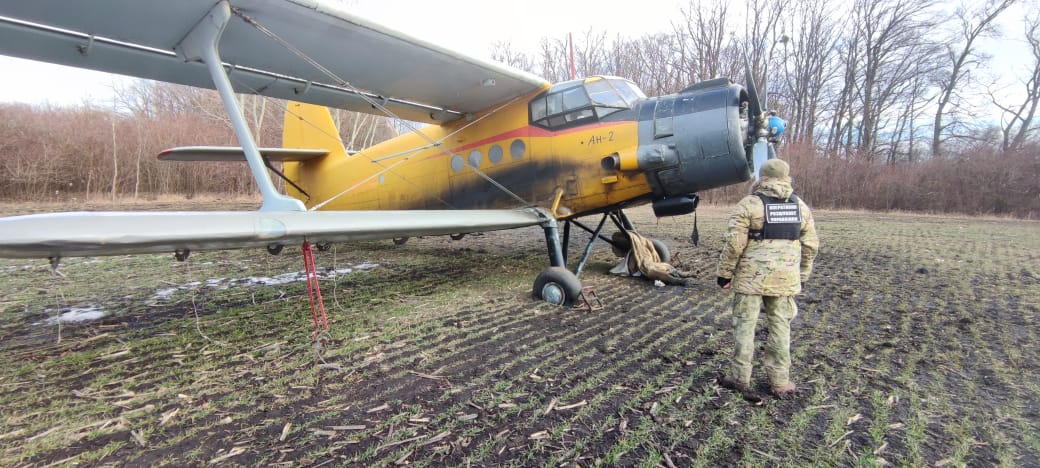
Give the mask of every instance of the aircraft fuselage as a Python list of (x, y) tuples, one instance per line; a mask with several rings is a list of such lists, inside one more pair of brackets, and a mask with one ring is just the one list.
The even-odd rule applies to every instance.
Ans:
[[(746, 132), (746, 113), (741, 120), (743, 88), (721, 79), (672, 95), (647, 99), (628, 81), (615, 78), (593, 77), (548, 87), (487, 112), (440, 126), (427, 126), (348, 156), (337, 143), (331, 154), (318, 162), (286, 163), (285, 173), (310, 195), (289, 189), (309, 207), (333, 210), (458, 209), (503, 208), (531, 205), (546, 208), (559, 218), (590, 213), (633, 204), (685, 196), (705, 189), (747, 180), (750, 176), (743, 136)], [(330, 119), (314, 106), (293, 103), (286, 118), (285, 147), (330, 147)]]

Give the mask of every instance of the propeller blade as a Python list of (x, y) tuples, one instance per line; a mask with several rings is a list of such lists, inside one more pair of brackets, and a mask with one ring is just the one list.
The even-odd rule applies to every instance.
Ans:
[(746, 72), (747, 89), (749, 97), (749, 137), (755, 140), (752, 150), (753, 171), (755, 179), (759, 180), (759, 170), (766, 161), (777, 157), (774, 146), (766, 140), (768, 131), (766, 121), (763, 111), (767, 96), (762, 96), (761, 101), (757, 89), (748, 57), (745, 52), (744, 57)]
[[(757, 181), (759, 178), (759, 171), (762, 165), (770, 158), (769, 151), (771, 149), (769, 143), (762, 138), (754, 143), (753, 150), (754, 176)], [(773, 157), (775, 157), (774, 153)]]
[(768, 102), (768, 81), (769, 77), (765, 75), (764, 79), (763, 88), (761, 98), (760, 106), (763, 111), (769, 111)]
[(744, 54), (744, 58), (746, 71), (746, 80), (749, 96), (749, 105), (750, 117), (757, 122), (762, 114), (763, 107), (760, 101), (749, 60), (746, 54)]

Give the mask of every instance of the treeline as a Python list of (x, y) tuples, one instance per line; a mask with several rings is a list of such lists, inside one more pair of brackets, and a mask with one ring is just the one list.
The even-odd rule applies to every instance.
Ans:
[[(876, 164), (861, 160), (848, 160), (820, 157), (816, 148), (804, 145), (790, 145), (782, 151), (782, 157), (791, 164), (793, 184), (797, 193), (816, 208), (911, 211), (930, 213), (1011, 216), (1032, 219), (1040, 218), (1040, 146), (1031, 142), (1020, 150), (1006, 152), (984, 147), (952, 159), (931, 159), (914, 163)], [(713, 204), (733, 203), (749, 191), (750, 183), (709, 191), (704, 195), (705, 202)]]
[[(672, 94), (695, 82), (725, 76), (743, 84), (748, 69), (761, 93), (768, 94), (768, 106), (790, 121), (789, 142), (813, 144), (826, 156), (893, 164), (937, 157), (954, 157), (983, 143), (1006, 151), (1021, 149), (1033, 137), (1040, 108), (1040, 5), (1022, 0), (984, 0), (956, 5), (930, 0), (852, 0), (844, 3), (825, 0), (746, 0), (742, 3), (725, 0), (695, 0), (671, 16), (670, 30), (635, 38), (592, 30), (558, 38), (542, 38), (540, 51), (532, 54), (514, 50), (508, 42), (493, 45), (495, 59), (543, 76), (553, 82), (571, 79), (571, 53), (576, 76), (613, 75), (632, 79), (649, 95)], [(1010, 63), (994, 63), (986, 48), (1013, 48), (1018, 44), (1023, 52)], [(1020, 29), (1000, 37), (999, 19), (1018, 14)]]
[(197, 115), (167, 116), (163, 118), (135, 115), (126, 115), (91, 107), (69, 108), (32, 107), (24, 105), (0, 105), (0, 196), (5, 199), (26, 200), (65, 200), (81, 198), (128, 196), (135, 197), (157, 194), (184, 194), (189, 196), (201, 192), (249, 193), (254, 190), (247, 172), (227, 164), (160, 163), (155, 156), (163, 149), (190, 144), (237, 145), (225, 126), (216, 126)]
[[(256, 194), (257, 189), (245, 163), (161, 162), (156, 157), (163, 150), (179, 146), (239, 146), (218, 96), (213, 91), (141, 80), (117, 91), (114, 105), (109, 108), (86, 105), (75, 107), (32, 106), (21, 104), (0, 104), (0, 199), (61, 201), (74, 199), (131, 197), (136, 198), (176, 194), (190, 197), (201, 193), (239, 195)], [(285, 101), (254, 96), (239, 96), (240, 102), (258, 145), (280, 147)], [(360, 149), (397, 134), (388, 118), (333, 110), (347, 149)]]

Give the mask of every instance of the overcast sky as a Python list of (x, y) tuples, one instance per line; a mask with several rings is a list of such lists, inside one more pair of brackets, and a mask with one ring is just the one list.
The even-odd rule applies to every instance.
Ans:
[[(644, 0), (626, 3), (597, 1), (527, 0), (516, 2), (499, 2), (484, 0), (453, 0), (449, 2), (432, 2), (428, 0), (342, 0), (350, 11), (425, 40), (478, 57), (487, 57), (493, 42), (510, 42), (515, 49), (532, 53), (537, 51), (540, 39), (544, 37), (565, 37), (568, 33), (581, 34), (589, 30), (634, 37), (649, 33), (670, 31), (672, 22), (681, 18), (680, 7), (687, 5), (688, 0)], [(52, 103), (61, 105), (78, 104), (88, 99), (102, 106), (111, 99), (112, 88), (126, 82), (128, 78), (96, 72), (0, 56), (0, 102)], [(1022, 29), (1018, 11), (1005, 12), (1003, 24), (1008, 38), (1002, 41), (990, 41), (988, 48), (997, 56), (993, 68), (1008, 76), (1022, 73), (1020, 36)]]

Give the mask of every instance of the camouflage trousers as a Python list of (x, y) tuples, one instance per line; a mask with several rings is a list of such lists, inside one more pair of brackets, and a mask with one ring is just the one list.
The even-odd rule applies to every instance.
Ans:
[(760, 311), (764, 303), (767, 320), (768, 337), (762, 361), (771, 385), (775, 387), (788, 383), (791, 362), (790, 351), (790, 324), (797, 314), (797, 309), (793, 296), (781, 296), (773, 297), (735, 293), (733, 305), (734, 351), (731, 363), (731, 375), (746, 384), (750, 383), (754, 350), (754, 334)]

